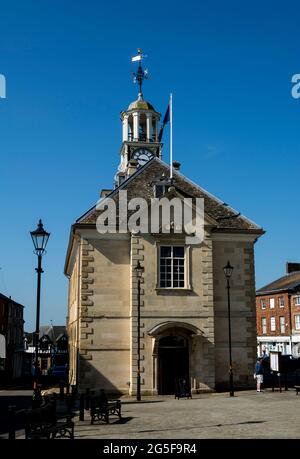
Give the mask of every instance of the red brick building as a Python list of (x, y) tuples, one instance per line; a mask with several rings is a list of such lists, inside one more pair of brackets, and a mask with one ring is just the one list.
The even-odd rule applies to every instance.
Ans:
[(300, 263), (287, 263), (286, 268), (286, 275), (257, 290), (256, 295), (257, 340), (258, 342), (258, 355), (268, 354), (270, 350), (280, 351), (284, 354), (292, 354), (297, 357), (300, 356)]
[(8, 297), (0, 293), (0, 335), (5, 336), (1, 340), (1, 344), (5, 346), (5, 358), (0, 358), (0, 381), (2, 382), (21, 377), (22, 373), (23, 351), (23, 343), (24, 327), (23, 312), (24, 306), (12, 300), (11, 297)]

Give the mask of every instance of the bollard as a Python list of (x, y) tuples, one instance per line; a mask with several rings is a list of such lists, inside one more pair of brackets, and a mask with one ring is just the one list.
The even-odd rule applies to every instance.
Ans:
[(13, 440), (15, 440), (16, 421), (16, 406), (14, 405), (12, 405), (8, 407), (8, 430), (9, 436), (8, 434), (8, 439)]
[(79, 419), (80, 421), (84, 421), (84, 410), (85, 406), (84, 393), (81, 393), (80, 398), (80, 410)]
[(85, 409), (88, 410), (89, 410), (90, 406), (90, 390), (88, 387), (86, 390), (86, 398)]
[(279, 372), (278, 375), (278, 381), (280, 394), (282, 391), (281, 379), (281, 375)]
[(41, 389), (42, 385), (41, 384), (37, 384), (35, 389), (33, 393), (32, 400), (32, 409), (35, 409), (40, 407), (43, 401), (42, 398)]
[(67, 408), (67, 412), (70, 413), (71, 413), (73, 405), (72, 402), (72, 397), (69, 393), (69, 395), (66, 395), (65, 399), (65, 403)]
[(95, 412), (95, 399), (96, 398), (92, 397), (90, 403), (90, 412), (92, 420), (93, 420), (93, 416)]
[(284, 373), (285, 377), (285, 391), (288, 391), (288, 385), (287, 372)]
[(72, 408), (74, 408), (76, 404), (77, 396), (77, 386), (75, 385), (71, 385), (71, 394), (72, 404)]
[(71, 394), (75, 396), (76, 396), (77, 392), (77, 388), (76, 385), (71, 385)]
[(64, 399), (64, 381), (62, 380), (59, 381), (60, 396), (60, 400), (63, 401)]
[(66, 385), (66, 394), (69, 395), (70, 393), (70, 385), (68, 382)]
[(71, 385), (71, 393), (73, 406), (75, 405), (77, 397), (77, 386), (75, 385)]
[(52, 402), (54, 407), (55, 413), (56, 411), (57, 399), (57, 395), (58, 394), (54, 393), (52, 395)]

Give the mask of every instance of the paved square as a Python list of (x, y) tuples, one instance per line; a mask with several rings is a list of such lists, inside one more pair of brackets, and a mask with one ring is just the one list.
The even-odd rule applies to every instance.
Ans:
[(273, 393), (270, 389), (262, 393), (251, 391), (237, 392), (235, 398), (229, 397), (226, 393), (196, 395), (192, 400), (183, 399), (177, 400), (170, 397), (146, 397), (140, 402), (124, 398), (122, 400), (122, 407), (123, 423), (112, 417), (109, 426), (103, 423), (92, 426), (87, 415), (85, 422), (80, 422), (76, 417), (75, 438), (130, 439), (189, 439), (232, 438), (236, 439), (245, 438), (300, 438), (300, 398), (293, 389), (286, 391)]

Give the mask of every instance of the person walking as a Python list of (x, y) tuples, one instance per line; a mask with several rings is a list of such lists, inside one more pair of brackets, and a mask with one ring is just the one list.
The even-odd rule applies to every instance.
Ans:
[(263, 378), (264, 370), (262, 363), (262, 358), (258, 358), (255, 367), (255, 375), (257, 386), (257, 392), (263, 392), (263, 390), (261, 390), (261, 386), (263, 382)]

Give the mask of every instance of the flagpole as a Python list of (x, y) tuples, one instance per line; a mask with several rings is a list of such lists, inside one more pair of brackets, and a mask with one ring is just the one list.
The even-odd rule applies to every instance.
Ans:
[(170, 178), (172, 181), (173, 177), (173, 148), (172, 129), (173, 115), (172, 110), (172, 92), (170, 95), (170, 134)]

